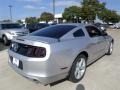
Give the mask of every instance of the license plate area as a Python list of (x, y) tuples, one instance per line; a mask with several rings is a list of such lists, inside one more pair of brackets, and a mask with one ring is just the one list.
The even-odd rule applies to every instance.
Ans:
[(18, 67), (19, 67), (19, 60), (15, 58), (13, 58), (13, 60), (12, 64)]
[(10, 60), (11, 64), (12, 64), (18, 68), (22, 70), (23, 70), (23, 65), (22, 61), (11, 56), (10, 55)]

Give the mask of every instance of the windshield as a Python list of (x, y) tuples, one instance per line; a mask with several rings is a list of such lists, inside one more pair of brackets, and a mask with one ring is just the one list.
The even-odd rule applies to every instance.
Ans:
[(2, 25), (2, 29), (12, 29), (17, 28), (15, 29), (20, 28), (21, 28), (23, 27), (18, 24), (2, 24), (1, 27)]
[(47, 24), (37, 24), (36, 27), (40, 29), (44, 28), (45, 27), (50, 26)]
[(49, 26), (49, 24), (31, 24), (27, 25), (27, 28), (30, 29), (35, 29), (36, 30), (41, 29), (45, 27)]
[(55, 38), (59, 39), (60, 38), (68, 32), (76, 27), (75, 25), (53, 25), (55, 26), (51, 26), (46, 28), (41, 29), (38, 31), (32, 33), (31, 35), (36, 36), (41, 36), (46, 37)]

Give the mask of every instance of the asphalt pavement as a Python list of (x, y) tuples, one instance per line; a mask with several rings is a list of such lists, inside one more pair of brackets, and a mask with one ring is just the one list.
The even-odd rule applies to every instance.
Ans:
[(8, 48), (10, 46), (5, 46), (1, 40), (0, 43), (0, 51), (2, 51)]

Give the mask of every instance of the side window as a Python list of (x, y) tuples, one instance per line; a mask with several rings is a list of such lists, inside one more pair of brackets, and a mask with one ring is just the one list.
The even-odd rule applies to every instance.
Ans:
[(82, 29), (80, 29), (76, 31), (73, 33), (74, 38), (75, 37), (81, 37), (85, 36), (85, 35)]
[(88, 33), (90, 37), (98, 37), (103, 35), (101, 33), (100, 30), (93, 26), (87, 26), (86, 28)]

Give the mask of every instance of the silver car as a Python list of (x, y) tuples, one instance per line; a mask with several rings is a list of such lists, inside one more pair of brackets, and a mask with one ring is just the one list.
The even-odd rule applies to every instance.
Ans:
[(113, 49), (113, 45), (114, 41), (112, 37), (107, 34), (106, 32), (102, 32), (99, 29), (92, 25), (76, 24), (61, 24), (57, 25), (54, 25), (37, 31), (27, 36), (21, 37), (14, 39), (10, 47), (9, 52), (9, 63), (12, 68), (18, 73), (23, 76), (31, 80), (42, 83), (44, 85), (49, 84), (54, 82), (65, 78), (68, 77), (70, 81), (75, 82), (75, 83), (80, 81), (83, 77), (85, 73), (87, 65), (91, 64), (94, 61), (106, 54), (111, 56)]
[(0, 39), (2, 39), (5, 45), (9, 45), (10, 41), (14, 38), (20, 36), (24, 36), (28, 34), (30, 32), (28, 30), (20, 26), (19, 24), (15, 23), (0, 23)]

